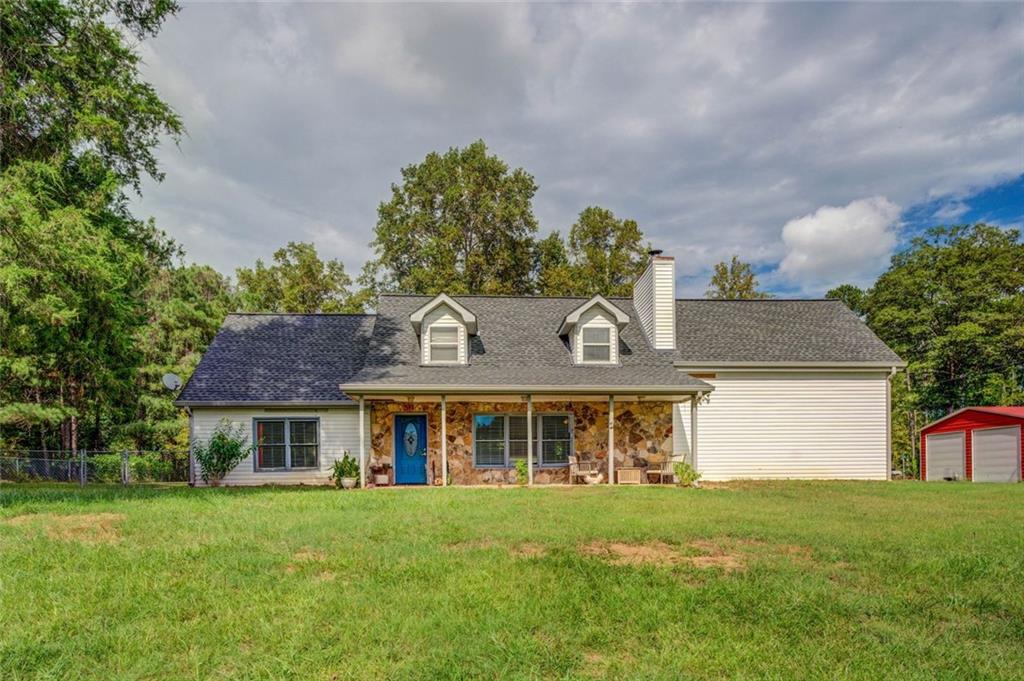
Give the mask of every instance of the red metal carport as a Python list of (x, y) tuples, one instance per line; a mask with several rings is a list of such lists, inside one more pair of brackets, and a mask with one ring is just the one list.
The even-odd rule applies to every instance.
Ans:
[(990, 440), (992, 435), (1003, 436), (1003, 442), (998, 445), (1005, 451), (1016, 428), (1016, 468), (1015, 479), (1019, 481), (1024, 464), (1024, 439), (1020, 430), (1024, 422), (1024, 406), (1007, 407), (969, 407), (961, 409), (924, 427), (921, 432), (921, 480), (940, 479), (941, 475), (935, 471), (928, 472), (928, 446), (930, 440), (936, 450), (936, 460), (940, 457), (944, 465), (948, 465), (958, 451), (962, 457), (962, 476), (969, 480), (975, 480), (975, 441), (979, 436)]

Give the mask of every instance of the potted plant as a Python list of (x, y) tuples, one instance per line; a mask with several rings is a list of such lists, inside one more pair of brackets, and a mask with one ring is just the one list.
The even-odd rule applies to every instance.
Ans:
[(235, 427), (226, 419), (222, 419), (215, 428), (207, 444), (198, 443), (193, 446), (193, 455), (199, 464), (203, 481), (212, 486), (217, 487), (223, 478), (243, 460), (252, 454), (256, 445), (246, 445), (245, 428), (240, 424)]
[(386, 464), (376, 464), (371, 466), (370, 470), (373, 476), (373, 481), (375, 486), (387, 486), (390, 482), (389, 470), (390, 466)]
[(359, 475), (359, 470), (358, 461), (349, 455), (348, 451), (344, 451), (341, 459), (335, 460), (332, 471), (331, 477), (334, 481), (337, 487), (345, 489), (352, 489), (356, 487)]

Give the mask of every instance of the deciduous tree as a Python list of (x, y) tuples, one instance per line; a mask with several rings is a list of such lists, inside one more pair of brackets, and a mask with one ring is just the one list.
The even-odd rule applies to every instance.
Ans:
[(328, 313), (361, 311), (358, 302), (352, 298), (349, 288), (351, 280), (345, 272), (343, 262), (335, 259), (325, 261), (320, 258), (314, 245), (310, 243), (289, 242), (286, 246), (276, 251), (273, 257), (274, 264), (267, 266), (259, 259), (253, 268), (239, 268), (236, 272), (239, 291), (239, 303), (242, 310), (247, 312)]
[(532, 209), (532, 199), (537, 187), (532, 176), (520, 168), (512, 169), (501, 159), (489, 153), (482, 139), (464, 148), (452, 148), (443, 154), (429, 153), (423, 162), (402, 168), (402, 182), (391, 186), (391, 200), (380, 203), (373, 245), (376, 255), (364, 272), (362, 282), (377, 291), (519, 294), (530, 293), (533, 287), (534, 241), (537, 225)]
[(706, 294), (707, 298), (732, 300), (737, 299), (758, 299), (771, 298), (770, 294), (759, 290), (759, 284), (750, 264), (740, 261), (737, 256), (733, 255), (729, 263), (721, 262), (715, 265), (713, 274)]
[(632, 292), (633, 283), (646, 268), (648, 247), (644, 244), (643, 235), (636, 221), (629, 219), (619, 219), (609, 210), (600, 207), (592, 206), (583, 210), (569, 232), (569, 258), (573, 267), (574, 294), (581, 295), (629, 296)]

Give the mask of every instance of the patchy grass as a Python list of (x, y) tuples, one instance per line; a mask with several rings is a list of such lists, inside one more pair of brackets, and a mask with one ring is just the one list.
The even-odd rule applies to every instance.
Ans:
[(248, 679), (443, 678), (671, 678), (690, 677), (1019, 678), (1024, 659), (1024, 485), (779, 482), (684, 490), (666, 487), (542, 489), (434, 489), (343, 492), (331, 489), (223, 489), (0, 486), (0, 678), (244, 678)]

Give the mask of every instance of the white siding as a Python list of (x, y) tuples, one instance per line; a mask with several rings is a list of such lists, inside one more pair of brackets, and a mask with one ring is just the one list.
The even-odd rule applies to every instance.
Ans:
[(673, 258), (661, 256), (653, 257), (647, 268), (634, 284), (633, 303), (644, 331), (654, 348), (659, 349), (675, 349), (675, 294), (674, 289), (675, 263)]
[[(738, 372), (717, 374), (717, 378), (702, 379), (716, 387), (709, 400), (698, 407), (697, 467), (707, 481), (739, 478), (874, 479), (886, 479), (887, 453), (886, 372), (845, 373), (833, 372)], [(689, 403), (680, 403), (674, 411), (674, 433), (677, 455), (689, 454), (682, 444), (689, 435)]]
[(634, 284), (633, 295), (633, 304), (644, 332), (653, 346), (654, 340), (654, 301), (653, 268), (650, 262), (647, 267)]
[(675, 299), (674, 288), (675, 264), (673, 259), (661, 257), (653, 259), (654, 279), (654, 331), (653, 344), (656, 349), (675, 349)]
[[(252, 456), (245, 459), (223, 479), (222, 485), (294, 484), (329, 484), (332, 465), (346, 450), (358, 460), (359, 450), (358, 406), (346, 407), (286, 410), (255, 408), (193, 408), (192, 422), (194, 442), (206, 442), (221, 419), (226, 418), (234, 425), (239, 424), (243, 427), (248, 443), (252, 441), (253, 419), (300, 417), (319, 419), (319, 466), (317, 470), (278, 471), (256, 472)], [(203, 485), (200, 469), (196, 463), (195, 472), (196, 485)], [(365, 421), (366, 442), (368, 449), (370, 440), (369, 417)]]
[(576, 364), (583, 363), (582, 337), (584, 328), (608, 328), (611, 345), (610, 364), (619, 362), (618, 351), (618, 345), (617, 328), (613, 318), (599, 306), (594, 306), (583, 314), (575, 328), (573, 336), (573, 351)]
[(431, 328), (436, 325), (442, 327), (455, 327), (459, 329), (458, 338), (458, 363), (467, 364), (467, 332), (464, 324), (459, 316), (447, 305), (440, 305), (425, 316), (422, 325), (421, 360), (423, 364), (430, 364), (429, 348)]

